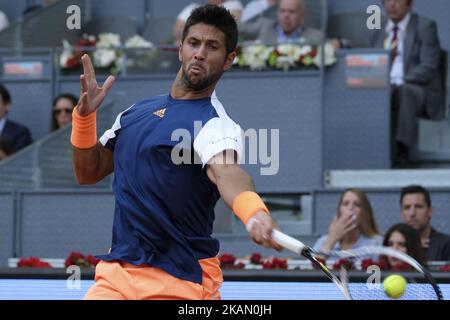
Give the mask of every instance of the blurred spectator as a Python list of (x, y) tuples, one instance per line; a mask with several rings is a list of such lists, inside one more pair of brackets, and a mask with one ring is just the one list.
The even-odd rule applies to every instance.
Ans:
[(440, 44), (438, 36), (436, 22), (420, 16), (411, 11), (413, 0), (383, 0), (384, 8), (389, 20), (385, 21), (381, 29), (374, 32), (373, 37), (370, 41), (372, 46), (390, 50), (390, 79), (391, 85), (392, 143), (393, 167), (401, 168), (410, 166), (410, 150), (417, 143), (418, 125), (418, 116), (426, 116), (432, 119), (440, 119), (444, 114), (444, 96), (442, 82), (439, 71), (440, 59)]
[(426, 259), (429, 261), (450, 261), (450, 236), (436, 231), (430, 224), (433, 213), (433, 208), (431, 203), (431, 199), (429, 191), (423, 187), (418, 185), (412, 185), (404, 188), (401, 191), (400, 203), (401, 207), (401, 217), (404, 222), (416, 229), (420, 233), (421, 243), (425, 251)]
[(12, 150), (11, 145), (5, 140), (1, 137), (0, 138), (0, 162), (5, 159), (11, 154)]
[(319, 29), (307, 28), (303, 26), (304, 18), (304, 11), (303, 0), (280, 0), (277, 13), (277, 22), (267, 18), (261, 18), (257, 20), (259, 21), (240, 24), (240, 33), (244, 38), (246, 40), (260, 40), (263, 44), (270, 45), (274, 45), (282, 43), (298, 43), (303, 39), (308, 43), (317, 45), (321, 43), (322, 33)]
[(78, 102), (78, 98), (73, 95), (68, 93), (64, 93), (56, 97), (53, 102), (52, 128), (52, 132), (59, 129), (65, 127), (72, 122), (72, 112), (74, 108)]
[[(172, 30), (175, 44), (178, 45), (181, 40), (184, 26), (189, 16), (193, 10), (201, 5), (197, 3), (191, 3), (184, 8), (178, 15), (175, 23)], [(205, 0), (206, 4), (217, 5), (222, 5), (230, 11), (238, 22), (240, 18), (243, 10), (243, 4), (238, 0), (230, 0), (226, 1), (222, 0)]]
[[(384, 236), (383, 246), (391, 247), (399, 251), (407, 254), (417, 260), (421, 265), (425, 266), (426, 263), (424, 250), (421, 245), (420, 236), (419, 232), (408, 224), (402, 223), (391, 226)], [(397, 258), (381, 256), (381, 258), (385, 265), (390, 269), (395, 269), (400, 270), (410, 266)]]
[(7, 89), (0, 83), (0, 137), (10, 144), (12, 149), (11, 153), (16, 152), (30, 144), (32, 142), (31, 135), (29, 129), (22, 125), (18, 123), (11, 121), (7, 119), (7, 115), (11, 102), (11, 98), (9, 93)]
[(277, 4), (279, 0), (251, 0), (245, 7), (242, 14), (240, 21), (243, 23), (248, 21), (260, 15), (272, 6)]
[(5, 13), (2, 11), (0, 11), (0, 31), (4, 29), (9, 26), (9, 22), (7, 17)]
[[(372, 207), (365, 193), (358, 189), (351, 188), (346, 190), (342, 195), (337, 209), (337, 213), (329, 227), (328, 234), (323, 236), (318, 239), (314, 246), (315, 250), (323, 251), (336, 250), (347, 250), (369, 245), (381, 245), (383, 240), (378, 231), (377, 225), (374, 218)], [(378, 260), (378, 257), (373, 257), (374, 260)]]

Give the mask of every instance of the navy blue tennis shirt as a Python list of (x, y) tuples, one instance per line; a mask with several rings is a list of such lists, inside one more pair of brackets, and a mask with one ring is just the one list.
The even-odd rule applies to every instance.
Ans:
[[(115, 197), (115, 212), (111, 250), (109, 254), (97, 257), (107, 261), (123, 261), (136, 265), (144, 264), (162, 269), (175, 277), (202, 284), (202, 270), (197, 260), (201, 259), (215, 257), (219, 250), (219, 242), (212, 237), (215, 205), (220, 195), (216, 186), (208, 178), (204, 169), (205, 164), (215, 155), (224, 150), (231, 149), (236, 151), (240, 158), (242, 147), (242, 130), (226, 113), (214, 92), (212, 97), (190, 100), (176, 100), (169, 95), (157, 96), (137, 103), (118, 115), (111, 129), (107, 130), (99, 140), (102, 145), (114, 152), (114, 175), (113, 190)], [(180, 164), (179, 159), (173, 162), (173, 154), (184, 155), (185, 151), (192, 154), (190, 162)]]

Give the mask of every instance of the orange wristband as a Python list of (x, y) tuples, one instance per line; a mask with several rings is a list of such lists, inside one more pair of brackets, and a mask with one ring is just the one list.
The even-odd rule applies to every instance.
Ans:
[(251, 217), (255, 215), (258, 211), (262, 210), (269, 214), (269, 211), (260, 197), (257, 193), (250, 191), (246, 191), (239, 194), (233, 201), (232, 207), (233, 211), (241, 220), (246, 225)]
[(93, 147), (97, 144), (96, 121), (96, 112), (93, 112), (88, 115), (84, 117), (79, 115), (75, 107), (72, 113), (72, 128), (71, 141), (72, 145), (80, 149), (88, 149)]

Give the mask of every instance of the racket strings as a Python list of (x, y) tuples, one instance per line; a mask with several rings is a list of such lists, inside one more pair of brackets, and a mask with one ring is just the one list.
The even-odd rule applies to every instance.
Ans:
[[(382, 282), (386, 277), (392, 273), (398, 274), (409, 280), (404, 293), (399, 299), (402, 300), (433, 300), (442, 299), (442, 294), (438, 286), (436, 285), (429, 272), (414, 259), (403, 253), (388, 247), (372, 246), (368, 246), (350, 250), (346, 250), (322, 252), (315, 252), (315, 255), (324, 256), (330, 258), (347, 260), (352, 262), (359, 261), (375, 256), (393, 257), (401, 260), (406, 265), (410, 266), (409, 270), (383, 270), (379, 267), (375, 269), (378, 274), (378, 281), (373, 281), (368, 273), (367, 280), (359, 279), (340, 279), (342, 283), (347, 282), (348, 289), (353, 299), (358, 300), (387, 300), (391, 299), (384, 291)], [(414, 277), (410, 277), (411, 272), (414, 272)]]
[[(384, 292), (383, 283), (372, 283), (356, 281), (350, 279), (348, 285), (349, 290), (354, 300), (392, 300), (395, 299), (390, 297)], [(408, 283), (404, 292), (400, 297), (396, 298), (396, 300), (437, 300), (438, 298), (431, 284), (427, 283), (411, 283), (408, 278)]]

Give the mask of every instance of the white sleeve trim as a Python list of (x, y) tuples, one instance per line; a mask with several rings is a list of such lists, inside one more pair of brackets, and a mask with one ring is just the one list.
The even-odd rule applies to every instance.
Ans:
[(127, 111), (132, 108), (135, 104), (134, 104), (122, 112), (117, 116), (115, 121), (113, 125), (110, 129), (106, 130), (99, 140), (99, 142), (105, 147), (109, 140), (116, 138), (116, 130), (117, 132), (120, 128), (121, 130), (121, 125), (120, 121), (123, 113)]
[(207, 164), (210, 159), (219, 153), (226, 150), (235, 150), (238, 156), (238, 163), (241, 163), (242, 151), (242, 129), (229, 118), (223, 118), (215, 117), (208, 121), (199, 132), (194, 141), (194, 150), (200, 157), (203, 167)]

